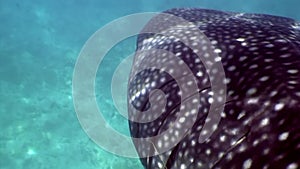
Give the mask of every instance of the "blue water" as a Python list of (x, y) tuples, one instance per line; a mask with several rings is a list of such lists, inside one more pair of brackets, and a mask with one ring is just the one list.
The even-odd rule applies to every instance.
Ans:
[[(81, 49), (89, 37), (102, 26), (119, 17), (137, 12), (160, 11), (174, 7), (196, 7), (243, 12), (265, 13), (289, 17), (300, 20), (300, 0), (294, 0), (228, 0), (153, 0), (122, 0), (69, 0), (65, 1), (51, 0), (0, 0), (0, 99), (0, 169), (7, 169), (102, 169), (137, 169), (142, 167), (138, 159), (131, 159), (111, 154), (95, 144), (84, 132), (79, 123), (73, 106), (72, 95), (72, 76), (75, 63)], [(122, 59), (134, 51), (135, 47), (134, 37), (125, 41), (116, 46), (107, 56), (102, 65), (103, 69), (98, 71), (96, 81), (96, 93), (98, 102), (108, 123), (121, 133), (128, 135), (128, 123), (115, 109), (110, 94), (110, 80), (113, 72)], [(119, 86), (126, 86), (125, 82)], [(125, 104), (126, 100), (119, 100)]]

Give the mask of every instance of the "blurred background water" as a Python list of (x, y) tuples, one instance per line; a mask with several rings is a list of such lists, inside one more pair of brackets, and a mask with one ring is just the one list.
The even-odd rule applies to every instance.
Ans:
[[(138, 160), (122, 157), (106, 152), (89, 139), (82, 129), (77, 119), (72, 100), (72, 81), (73, 69), (78, 55), (86, 40), (97, 30), (109, 22), (122, 16), (138, 12), (154, 11), (160, 11), (175, 7), (197, 7), (241, 12), (264, 13), (289, 17), (300, 20), (300, 0), (252, 0), (248, 1), (240, 0), (152, 0), (125, 0), (121, 1), (113, 0), (69, 0), (65, 1), (51, 0), (0, 0), (0, 130), (0, 169), (16, 169), (20, 168), (29, 169), (123, 169), (143, 168)], [(106, 57), (102, 64), (104, 68), (97, 73), (96, 86), (96, 93), (98, 102), (108, 123), (120, 132), (128, 135), (128, 125), (126, 120), (120, 116), (114, 107), (110, 94), (110, 80), (115, 68), (123, 58), (135, 50), (135, 38), (130, 38), (114, 47)], [(126, 86), (126, 82), (120, 85)], [(125, 99), (121, 101), (126, 103)]]

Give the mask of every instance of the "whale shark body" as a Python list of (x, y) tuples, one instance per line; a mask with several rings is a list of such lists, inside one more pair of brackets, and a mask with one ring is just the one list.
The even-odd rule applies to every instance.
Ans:
[[(146, 49), (161, 49), (172, 53), (182, 60), (182, 64), (186, 64), (192, 73), (177, 77), (188, 86), (190, 82), (187, 78), (191, 76), (196, 78), (198, 90), (194, 91), (198, 98), (192, 97), (184, 98), (185, 106), (181, 106), (181, 89), (176, 79), (164, 71), (153, 68), (143, 69), (137, 73), (132, 73), (136, 70), (152, 63), (172, 63), (172, 61), (160, 53), (151, 52), (146, 55), (136, 54), (134, 60), (128, 90), (129, 117), (133, 117), (137, 120), (150, 119), (146, 121), (141, 122), (129, 120), (131, 135), (135, 138), (145, 138), (154, 137), (174, 127), (169, 135), (159, 138), (155, 138), (155, 144), (148, 145), (134, 142), (141, 161), (145, 168), (150, 169), (164, 168), (171, 169), (204, 169), (211, 168), (220, 169), (273, 168), (295, 169), (300, 167), (300, 30), (300, 23), (288, 18), (261, 14), (250, 14), (218, 11), (214, 10), (190, 8), (179, 8), (168, 10), (162, 13), (170, 14), (193, 23), (209, 40), (213, 47), (213, 52), (217, 54), (224, 68), (226, 89), (226, 100), (217, 125), (209, 138), (202, 142), (198, 141), (209, 112), (209, 108), (213, 101), (211, 97), (213, 93), (211, 86), (211, 77), (202, 61), (190, 47), (174, 38), (152, 33), (145, 33), (138, 36), (137, 50)], [(190, 128), (185, 132), (183, 137), (168, 150), (161, 152), (160, 150), (174, 142), (173, 136), (179, 135), (173, 124), (180, 115), (193, 113), (197, 115)], [(145, 27), (145, 29), (159, 27), (171, 21), (154, 18)], [(188, 34), (192, 39), (194, 31), (185, 28), (181, 31), (179, 26), (176, 33), (183, 39)], [(151, 91), (158, 89), (164, 93), (164, 97), (158, 96), (153, 96), (157, 104), (152, 104), (149, 98)], [(177, 128), (184, 128), (186, 124), (191, 123), (188, 119), (183, 117), (178, 120)], [(200, 42), (195, 44), (197, 50), (210, 57), (205, 48)], [(160, 109), (155, 108), (163, 99), (166, 100), (164, 108)], [(190, 107), (195, 100), (198, 101), (196, 110)], [(173, 71), (183, 71), (179, 65)], [(136, 111), (146, 112), (141, 115), (136, 115)], [(155, 152), (151, 156), (149, 152)], [(158, 117), (157, 111), (161, 113)]]

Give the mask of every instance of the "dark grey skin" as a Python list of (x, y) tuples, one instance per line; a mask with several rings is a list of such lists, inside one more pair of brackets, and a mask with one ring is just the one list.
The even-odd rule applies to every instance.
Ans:
[[(293, 169), (300, 168), (300, 24), (292, 19), (282, 17), (259, 14), (244, 14), (202, 9), (193, 9), (182, 8), (178, 9), (172, 9), (164, 12), (183, 18), (196, 24), (203, 33), (209, 38), (222, 60), (226, 77), (226, 101), (224, 110), (217, 128), (208, 140), (202, 143), (197, 142), (210, 105), (209, 94), (211, 90), (209, 78), (202, 63), (196, 60), (197, 56), (191, 49), (187, 49), (183, 43), (175, 41), (171, 38), (161, 40), (161, 36), (150, 34), (138, 36), (137, 49), (146, 48), (165, 49), (173, 53), (179, 53), (180, 57), (190, 68), (197, 80), (200, 96), (200, 104), (196, 121), (191, 129), (186, 133), (184, 138), (169, 151), (158, 155), (141, 158), (141, 161), (145, 168), (150, 169), (164, 168), (173, 169), (205, 169), (209, 168), (232, 169), (250, 168), (257, 169)], [(128, 104), (134, 106), (137, 110), (142, 111), (149, 109), (149, 92), (154, 89), (161, 89), (166, 95), (167, 103), (164, 113), (153, 121), (145, 123), (129, 122), (132, 137), (141, 138), (152, 137), (166, 130), (178, 115), (180, 104), (179, 88), (174, 79), (164, 72), (148, 69), (130, 78), (128, 92)], [(150, 55), (142, 59), (136, 54), (133, 69), (153, 62)], [(149, 23), (145, 28), (153, 27), (153, 23), (164, 25), (163, 21), (156, 20)], [(135, 144), (137, 150), (141, 157), (144, 147), (139, 144)], [(166, 145), (170, 138), (162, 140), (161, 146)], [(161, 147), (150, 147), (154, 152)], [(129, 116), (133, 115), (134, 110), (130, 108)], [(145, 90), (136, 96), (136, 92)], [(147, 112), (150, 117), (154, 112)], [(151, 85), (146, 85), (152, 82), (156, 82)], [(198, 50), (204, 50), (199, 46)]]

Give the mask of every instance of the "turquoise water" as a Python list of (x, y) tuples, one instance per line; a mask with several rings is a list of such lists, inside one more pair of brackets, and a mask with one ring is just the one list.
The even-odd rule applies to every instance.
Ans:
[[(7, 169), (54, 169), (125, 169), (142, 168), (139, 160), (122, 157), (109, 153), (98, 146), (86, 135), (79, 123), (73, 106), (72, 95), (72, 82), (73, 70), (80, 51), (87, 39), (102, 26), (119, 17), (137, 12), (160, 11), (174, 7), (198, 7), (233, 11), (263, 13), (285, 16), (300, 20), (299, 5), (298, 0), (252, 0), (248, 1), (240, 0), (216, 0), (212, 2), (208, 0), (189, 0), (185, 1), (173, 0), (148, 1), (144, 0), (135, 1), (131, 0), (118, 1), (82, 0), (55, 1), (37, 0), (0, 0), (0, 92), (0, 129), (0, 169)], [(109, 52), (100, 67), (105, 68), (98, 71), (96, 81), (96, 94), (98, 103), (108, 123), (121, 133), (129, 135), (127, 120), (119, 115), (113, 104), (110, 94), (110, 80), (114, 70), (123, 58), (134, 51), (135, 47), (134, 37), (119, 44)], [(124, 98), (119, 102), (126, 103)], [(119, 85), (126, 87), (126, 83)]]

